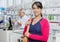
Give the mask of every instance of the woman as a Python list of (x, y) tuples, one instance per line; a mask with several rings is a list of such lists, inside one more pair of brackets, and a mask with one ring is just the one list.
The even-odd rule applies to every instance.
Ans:
[[(42, 16), (42, 7), (43, 9), (42, 3), (37, 1), (38, 2), (34, 2), (32, 6), (32, 7), (35, 17), (31, 19), (29, 19), (27, 25), (25, 26), (24, 33), (23, 31), (24, 36), (28, 38), (29, 42), (47, 42), (49, 34), (49, 25), (48, 21), (44, 18)], [(29, 28), (29, 31), (27, 33), (27, 29)]]

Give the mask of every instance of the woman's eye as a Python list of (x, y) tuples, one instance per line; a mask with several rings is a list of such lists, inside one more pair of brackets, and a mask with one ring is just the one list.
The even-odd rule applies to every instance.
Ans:
[(35, 9), (40, 9), (38, 8), (32, 8)]
[(34, 8), (32, 9), (37, 9), (35, 8)]

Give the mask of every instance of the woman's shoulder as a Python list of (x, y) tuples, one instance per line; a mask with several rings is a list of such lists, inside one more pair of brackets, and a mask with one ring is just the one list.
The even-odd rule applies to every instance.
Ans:
[(48, 22), (49, 21), (45, 18), (42, 18), (41, 22), (46, 23), (44, 22)]
[(42, 26), (49, 25), (49, 21), (45, 18), (42, 18), (41, 22), (40, 23)]
[(33, 18), (29, 18), (28, 21), (31, 21), (32, 19)]
[(42, 18), (44, 21), (48, 21), (46, 18)]

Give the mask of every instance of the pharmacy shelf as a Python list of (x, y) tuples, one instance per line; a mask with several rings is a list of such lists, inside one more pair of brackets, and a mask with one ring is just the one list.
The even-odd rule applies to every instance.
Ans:
[(58, 14), (48, 14), (44, 13), (43, 15), (46, 16), (60, 16), (60, 14), (56, 13)]
[(48, 21), (51, 23), (60, 23), (60, 19), (58, 22), (58, 20), (56, 21)]

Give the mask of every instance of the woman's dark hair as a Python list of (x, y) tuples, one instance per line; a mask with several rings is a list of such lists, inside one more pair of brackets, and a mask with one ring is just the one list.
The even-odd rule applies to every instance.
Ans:
[[(41, 2), (37, 1), (32, 4), (32, 9), (35, 4), (38, 8), (42, 9), (43, 7)], [(42, 14), (41, 12), (41, 16), (42, 18)]]

